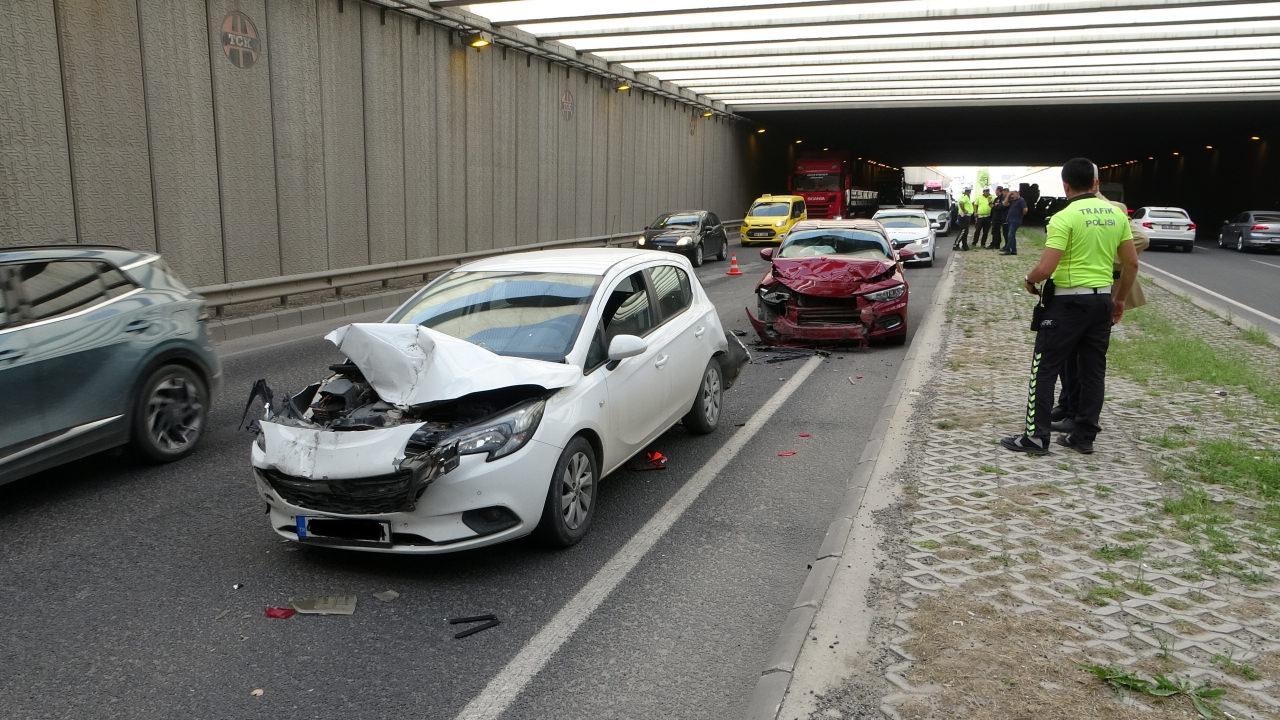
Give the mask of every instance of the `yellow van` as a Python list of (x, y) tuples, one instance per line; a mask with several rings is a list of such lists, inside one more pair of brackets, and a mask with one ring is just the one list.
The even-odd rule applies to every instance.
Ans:
[(807, 212), (804, 199), (797, 195), (774, 195), (764, 194), (753, 202), (740, 229), (740, 240), (743, 247), (756, 243), (767, 243), (780, 244), (795, 224), (807, 219)]

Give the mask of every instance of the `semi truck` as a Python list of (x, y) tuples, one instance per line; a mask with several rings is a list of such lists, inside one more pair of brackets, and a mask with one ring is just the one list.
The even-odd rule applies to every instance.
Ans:
[(809, 218), (814, 219), (850, 218), (861, 215), (869, 217), (876, 209), (878, 195), (875, 191), (855, 188), (853, 175), (847, 155), (843, 153), (827, 153), (797, 158), (788, 181), (789, 192), (804, 198)]

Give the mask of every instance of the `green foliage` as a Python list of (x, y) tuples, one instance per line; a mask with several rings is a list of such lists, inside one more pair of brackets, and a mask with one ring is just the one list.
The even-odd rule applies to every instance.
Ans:
[(1221, 712), (1215, 702), (1225, 694), (1225, 689), (1213, 686), (1209, 683), (1194, 685), (1189, 679), (1172, 677), (1157, 673), (1150, 680), (1131, 671), (1111, 665), (1079, 664), (1079, 666), (1118, 691), (1127, 690), (1154, 698), (1175, 698), (1185, 697), (1203, 720), (1210, 720), (1220, 716)]
[(976, 178), (977, 178), (974, 190), (975, 195), (981, 193), (981, 188), (986, 187), (990, 185), (990, 173), (988, 168), (980, 168), (977, 172)]

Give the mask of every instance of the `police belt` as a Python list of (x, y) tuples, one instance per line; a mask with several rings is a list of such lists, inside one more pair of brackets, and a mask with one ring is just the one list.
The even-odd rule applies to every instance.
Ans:
[(1055, 296), (1086, 295), (1111, 295), (1111, 288), (1108, 286), (1099, 288), (1081, 287), (1069, 287), (1071, 288), (1056, 287), (1054, 291)]

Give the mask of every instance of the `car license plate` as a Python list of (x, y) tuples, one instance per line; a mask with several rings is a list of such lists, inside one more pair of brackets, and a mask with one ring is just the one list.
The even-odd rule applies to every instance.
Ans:
[(343, 545), (356, 545), (374, 547), (391, 547), (390, 522), (355, 518), (340, 518), (320, 516), (295, 516), (295, 523), (299, 542), (318, 544)]
[(1169, 230), (1178, 230), (1182, 229), (1180, 226), (1167, 224), (1161, 226), (1162, 229)]

